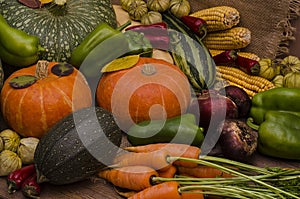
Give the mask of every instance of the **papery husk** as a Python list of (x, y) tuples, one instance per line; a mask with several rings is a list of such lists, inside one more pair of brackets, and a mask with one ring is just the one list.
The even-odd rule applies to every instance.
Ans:
[(283, 87), (292, 88), (300, 88), (300, 72), (292, 72), (288, 73), (288, 74), (284, 76), (283, 81)]
[(21, 159), (23, 164), (32, 164), (34, 161), (34, 157), (35, 149), (36, 149), (38, 142), (39, 144), (39, 139), (34, 137), (26, 137), (28, 138), (23, 138), (20, 140), (20, 144), (18, 149), (17, 152), (18, 155)]
[(12, 172), (16, 170), (21, 168), (22, 166), (22, 162), (20, 158), (16, 153), (9, 150), (3, 150), (0, 154), (0, 176), (6, 176), (10, 174)]
[(170, 0), (147, 0), (147, 6), (149, 10), (153, 11), (162, 12), (166, 11), (169, 7), (170, 3)]
[(4, 143), (2, 137), (0, 137), (0, 152), (4, 150)]
[(162, 18), (162, 16), (160, 12), (154, 11), (149, 11), (149, 12), (141, 17), (141, 23), (145, 25), (151, 25), (149, 24), (159, 23), (163, 21)]
[(280, 67), (274, 63), (271, 59), (267, 58), (263, 58), (265, 59), (261, 59), (259, 62), (260, 67), (259, 76), (263, 77), (269, 80), (271, 80), (277, 75), (280, 73)]
[(20, 141), (21, 138), (20, 137), (18, 133), (10, 129), (6, 129), (0, 132), (0, 136), (3, 140), (4, 144), (4, 149), (9, 150), (15, 152), (17, 151)]
[(280, 65), (281, 69), (279, 70), (281, 70), (281, 74), (284, 76), (289, 73), (292, 72), (300, 72), (300, 59), (298, 57), (290, 55), (290, 56), (285, 57), (281, 62)]
[(283, 77), (284, 79), (283, 75), (276, 75), (273, 79), (272, 81), (275, 87), (283, 87)]
[(132, 20), (140, 21), (142, 16), (148, 13), (148, 10), (147, 5), (144, 1), (138, 0), (139, 1), (134, 1), (130, 4), (128, 12), (129, 15)]
[(189, 14), (191, 10), (191, 8), (190, 4), (188, 0), (171, 0), (170, 3), (169, 9), (173, 15), (174, 15), (179, 18), (182, 18), (180, 17), (185, 16)]

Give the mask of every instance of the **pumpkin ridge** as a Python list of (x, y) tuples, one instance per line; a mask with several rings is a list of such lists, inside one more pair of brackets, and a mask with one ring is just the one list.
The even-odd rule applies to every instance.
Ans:
[(48, 128), (47, 121), (47, 117), (45, 111), (44, 96), (43, 87), (38, 88), (40, 89), (40, 102), (41, 116), (40, 120), (42, 123), (42, 128), (44, 131)]
[[(6, 104), (8, 98), (12, 91), (13, 90), (9, 90), (4, 97), (3, 99), (3, 94), (1, 94), (1, 99), (2, 103), (1, 110), (3, 115), (6, 115), (6, 106), (7, 102)], [(4, 88), (7, 86), (2, 87)]]
[[(67, 93), (65, 91), (54, 85), (53, 84), (52, 82), (51, 85), (54, 89), (55, 89), (62, 94), (63, 94), (64, 98), (63, 96), (65, 102), (69, 105), (68, 106), (72, 108), (72, 99), (68, 97)], [(74, 88), (73, 86), (73, 88), (72, 91)]]
[(20, 99), (20, 103), (18, 105), (18, 109), (17, 109), (18, 111), (16, 115), (16, 123), (17, 123), (19, 128), (22, 129), (23, 129), (24, 126), (22, 120), (23, 117), (22, 112), (23, 112), (22, 109), (22, 105), (26, 95), (28, 92), (28, 90), (26, 90), (25, 94), (24, 92), (21, 98)]

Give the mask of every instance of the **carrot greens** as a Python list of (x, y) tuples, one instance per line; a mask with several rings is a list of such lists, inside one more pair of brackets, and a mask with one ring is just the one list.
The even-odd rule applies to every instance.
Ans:
[(177, 160), (197, 163), (199, 165), (203, 165), (218, 169), (224, 172), (231, 174), (234, 177), (228, 178), (222, 178), (218, 177), (214, 178), (197, 178), (182, 176), (177, 176), (173, 178), (166, 178), (156, 177), (151, 179), (157, 183), (167, 181), (177, 181), (180, 185), (179, 192), (186, 192), (194, 190), (202, 190), (198, 192), (207, 195), (223, 196), (231, 198), (262, 198), (266, 199), (271, 198), (291, 198), (300, 199), (300, 168), (290, 168), (268, 167), (263, 168), (252, 165), (231, 160), (225, 158), (209, 156), (205, 156), (198, 159), (194, 159), (181, 157), (169, 157), (171, 161)]

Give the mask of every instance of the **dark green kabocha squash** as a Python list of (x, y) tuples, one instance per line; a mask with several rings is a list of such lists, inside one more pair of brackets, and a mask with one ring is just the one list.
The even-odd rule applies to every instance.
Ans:
[(112, 164), (112, 160), (116, 155), (120, 146), (122, 137), (122, 133), (115, 121), (111, 113), (100, 107), (90, 107), (81, 109), (72, 113), (61, 120), (43, 137), (41, 139), (36, 149), (34, 156), (34, 161), (36, 166), (38, 183), (47, 182), (53, 184), (62, 185), (80, 181), (92, 176), (100, 169)]
[(52, 3), (46, 4), (39, 8), (32, 8), (28, 7), (16, 0), (0, 0), (0, 12), (9, 24), (13, 27), (24, 31), (31, 35), (39, 36), (41, 47), (45, 48), (48, 51), (41, 52), (40, 59), (44, 59), (50, 61), (66, 61), (70, 58), (72, 50), (101, 22), (105, 22), (115, 28), (117, 25), (116, 16), (110, 0), (67, 0), (65, 4), (59, 5)]

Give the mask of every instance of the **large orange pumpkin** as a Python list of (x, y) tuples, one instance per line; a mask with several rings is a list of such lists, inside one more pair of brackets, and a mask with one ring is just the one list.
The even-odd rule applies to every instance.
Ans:
[(112, 72), (104, 73), (99, 82), (96, 92), (96, 98), (98, 105), (112, 112), (121, 129), (126, 131), (132, 124), (151, 119), (164, 119), (180, 115), (186, 111), (191, 99), (191, 94), (190, 85), (187, 78), (178, 67), (170, 63), (160, 59), (150, 58), (145, 58), (141, 57), (138, 62), (132, 68)]
[[(18, 70), (11, 74), (4, 83), (4, 85), (1, 91), (1, 107), (3, 116), (9, 126), (21, 135), (25, 137), (33, 136), (39, 138), (43, 136), (53, 125), (65, 116), (73, 111), (86, 107), (91, 106), (92, 102), (91, 91), (89, 86), (86, 81), (85, 77), (75, 68), (71, 68), (72, 73), (64, 76), (56, 76), (51, 70), (54, 66), (63, 63), (41, 61), (32, 66)], [(37, 77), (36, 82), (29, 86), (24, 88), (15, 88), (10, 85), (10, 81), (23, 76), (28, 75)]]

